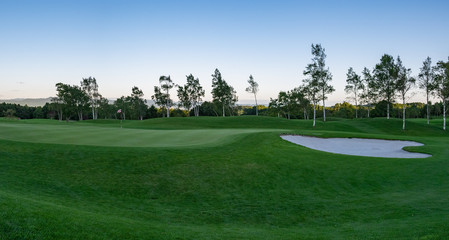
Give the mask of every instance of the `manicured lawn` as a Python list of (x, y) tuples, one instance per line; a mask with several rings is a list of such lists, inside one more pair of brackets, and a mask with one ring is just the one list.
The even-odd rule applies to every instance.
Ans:
[[(75, 122), (70, 123), (46, 120), (0, 120), (0, 239), (445, 239), (449, 238), (449, 134), (441, 129), (441, 120), (434, 120), (429, 127), (422, 119), (407, 121), (407, 131), (401, 131), (402, 121), (397, 119), (365, 119), (353, 120), (333, 119), (327, 123), (318, 122), (317, 129), (312, 129), (310, 121), (295, 120), (261, 117), (235, 117), (229, 118), (184, 118), (156, 119), (142, 121), (125, 121), (122, 129), (118, 120), (106, 120)], [(433, 154), (429, 159), (394, 159), (350, 156), (319, 152), (284, 141), (278, 135), (282, 133), (306, 134), (327, 137), (357, 137), (413, 140), (424, 143), (424, 147), (408, 147), (409, 150)]]

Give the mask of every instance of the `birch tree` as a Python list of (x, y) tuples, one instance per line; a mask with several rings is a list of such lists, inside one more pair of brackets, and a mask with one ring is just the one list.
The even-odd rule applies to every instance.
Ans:
[(318, 97), (319, 91), (320, 93), (320, 87), (319, 89), (318, 83), (316, 79), (315, 79), (308, 78), (303, 80), (304, 84), (302, 88), (305, 94), (306, 98), (312, 103), (313, 107), (313, 127), (317, 126), (316, 125), (316, 107), (319, 100)]
[(51, 108), (57, 112), (58, 117), (59, 121), (62, 121), (63, 117), (63, 102), (61, 98), (59, 97), (52, 97), (51, 100), (51, 105), (50, 103)]
[(144, 94), (142, 90), (135, 86), (132, 88), (132, 92), (130, 98), (130, 102), (133, 109), (138, 118), (138, 119), (143, 120), (143, 116), (145, 112), (146, 108), (146, 101), (147, 100), (143, 99)]
[(316, 83), (314, 83), (319, 89), (319, 97), (322, 101), (323, 105), (323, 121), (326, 121), (325, 108), (325, 100), (327, 99), (327, 95), (335, 91), (335, 89), (329, 84), (332, 79), (332, 75), (326, 67), (325, 62), (326, 57), (325, 50), (320, 44), (315, 44), (317, 45), (312, 44), (312, 53), (313, 57), (312, 59), (312, 63), (307, 65), (306, 70), (302, 73), (306, 76), (309, 76), (310, 80)]
[(371, 106), (375, 103), (377, 99), (377, 95), (376, 90), (374, 78), (371, 73), (369, 69), (365, 67), (362, 72), (363, 77), (362, 82), (364, 86), (363, 89), (363, 93), (360, 95), (361, 101), (367, 104), (367, 108), (368, 110), (367, 115), (368, 119), (370, 116), (370, 112)]
[(397, 68), (395, 64), (392, 55), (384, 54), (381, 59), (380, 63), (376, 64), (374, 71), (375, 85), (378, 93), (380, 97), (387, 101), (387, 119), (391, 118), (390, 117), (390, 104), (393, 100), (396, 92), (396, 88), (395, 84), (397, 77)]
[(99, 102), (101, 98), (101, 96), (98, 91), (98, 85), (95, 78), (91, 77), (87, 78), (83, 78), (81, 82), (81, 87), (83, 90), (87, 95), (88, 96), (92, 111), (92, 118), (97, 120), (98, 116), (98, 112)]
[(232, 86), (228, 85), (228, 83), (223, 79), (219, 70), (217, 69), (216, 68), (214, 74), (210, 75), (212, 76), (212, 93), (213, 101), (216, 105), (221, 106), (222, 110), (222, 116), (225, 117), (225, 109), (227, 106), (230, 110), (238, 100), (238, 97), (236, 96), (236, 92)]
[(193, 109), (194, 110), (194, 114), (195, 116), (199, 116), (199, 109), (201, 104), (202, 98), (203, 97), (205, 96), (205, 92), (199, 82), (199, 79), (194, 77), (191, 73), (190, 75), (186, 76), (187, 78), (187, 83), (183, 86), (178, 86), (178, 97), (180, 102), (183, 107), (187, 110)]
[(346, 80), (347, 84), (345, 87), (345, 92), (349, 94), (353, 94), (353, 98), (355, 102), (356, 118), (358, 118), (358, 108), (359, 108), (358, 104), (358, 100), (360, 92), (361, 91), (363, 91), (364, 87), (363, 82), (360, 76), (355, 73), (352, 67), (351, 66), (348, 70), (347, 74), (347, 78)]
[(170, 117), (170, 113), (169, 111), (171, 103), (170, 95), (169, 93), (170, 89), (174, 87), (174, 84), (170, 77), (171, 76), (160, 76), (159, 81), (161, 90), (164, 91), (165, 91), (165, 104), (167, 113), (167, 117)]
[(438, 64), (434, 67), (435, 75), (435, 90), (434, 94), (439, 98), (442, 100), (443, 110), (443, 130), (446, 130), (446, 104), (449, 98), (449, 59), (448, 57), (448, 62), (440, 61), (436, 63)]
[(404, 66), (403, 66), (402, 62), (399, 56), (398, 57), (396, 63), (398, 71), (398, 75), (396, 83), (396, 87), (401, 96), (402, 100), (402, 102), (403, 108), (402, 106), (403, 114), (403, 124), (402, 129), (405, 130), (406, 108), (406, 95), (409, 91), (415, 84), (416, 80), (412, 77), (410, 77), (411, 71), (411, 69), (408, 69)]
[(72, 115), (77, 115), (79, 120), (83, 120), (83, 113), (84, 109), (89, 107), (89, 101), (88, 97), (83, 90), (79, 86), (60, 83), (56, 84), (57, 95), (57, 99), (59, 99), (63, 107), (62, 110), (66, 117), (66, 121), (69, 121)]
[(426, 108), (427, 120), (427, 124), (430, 124), (430, 103), (429, 99), (430, 95), (432, 95), (435, 89), (434, 74), (431, 64), (431, 58), (427, 57), (423, 64), (422, 68), (420, 68), (420, 74), (418, 75), (419, 81), (419, 88), (424, 90), (426, 94)]
[[(154, 86), (154, 95), (151, 96), (151, 97), (155, 102), (156, 104), (162, 108), (163, 107), (167, 107), (165, 108), (169, 109), (169, 107), (173, 105), (173, 101), (170, 99), (169, 99), (167, 94), (163, 92), (161, 88), (158, 86)], [(169, 111), (166, 112), (169, 113)]]
[(246, 88), (246, 92), (251, 93), (254, 95), (256, 107), (256, 116), (258, 116), (258, 107), (257, 98), (257, 94), (259, 90), (259, 86), (257, 82), (256, 83), (252, 75), (250, 75), (248, 81), (249, 85), (250, 86)]

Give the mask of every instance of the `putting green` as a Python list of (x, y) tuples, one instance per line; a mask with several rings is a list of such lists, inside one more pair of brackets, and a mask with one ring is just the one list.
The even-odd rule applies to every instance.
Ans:
[(0, 139), (24, 142), (83, 145), (123, 147), (183, 147), (203, 145), (204, 146), (214, 146), (234, 141), (243, 134), (262, 132), (276, 132), (283, 131), (278, 129), (207, 129), (185, 130), (157, 130), (139, 129), (119, 128), (69, 125), (27, 124), (0, 123)]

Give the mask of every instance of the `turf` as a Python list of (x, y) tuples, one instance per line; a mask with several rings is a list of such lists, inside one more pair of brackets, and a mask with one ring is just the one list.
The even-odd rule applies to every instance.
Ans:
[[(324, 123), (320, 122), (314, 130), (309, 121), (259, 117), (197, 118), (150, 119), (145, 121), (125, 121), (122, 129), (118, 120), (87, 121), (67, 123), (47, 120), (27, 121), (0, 120), (0, 239), (445, 239), (449, 238), (449, 202), (446, 198), (449, 194), (449, 134), (440, 129), (441, 121), (435, 119), (429, 127), (422, 119), (407, 122), (408, 131), (401, 131), (401, 120), (369, 119), (349, 120), (337, 119)], [(364, 137), (413, 140), (424, 143), (423, 147), (413, 147), (408, 150), (433, 154), (429, 159), (393, 159), (339, 155), (312, 150), (279, 139), (279, 133), (309, 134), (330, 137)], [(147, 142), (159, 142), (163, 145), (154, 145)], [(126, 141), (121, 138), (140, 139)]]

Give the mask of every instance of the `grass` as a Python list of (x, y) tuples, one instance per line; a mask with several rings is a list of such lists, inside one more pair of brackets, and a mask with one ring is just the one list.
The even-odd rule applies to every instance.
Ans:
[[(67, 123), (47, 120), (0, 120), (0, 239), (293, 239), (449, 239), (449, 205), (448, 156), (449, 134), (441, 130), (439, 120), (434, 120), (429, 127), (422, 119), (407, 121), (408, 130), (401, 131), (401, 120), (369, 119), (350, 120), (336, 119), (325, 123), (319, 122), (316, 129), (311, 129), (311, 121), (291, 120), (264, 117), (192, 118), (155, 119), (143, 121), (125, 121), (122, 128), (117, 120), (104, 120)], [(308, 134), (329, 137), (364, 137), (413, 140), (425, 143), (423, 147), (410, 147), (410, 150), (433, 154), (429, 159), (394, 159), (350, 156), (320, 152), (292, 144), (279, 138), (280, 133)]]

